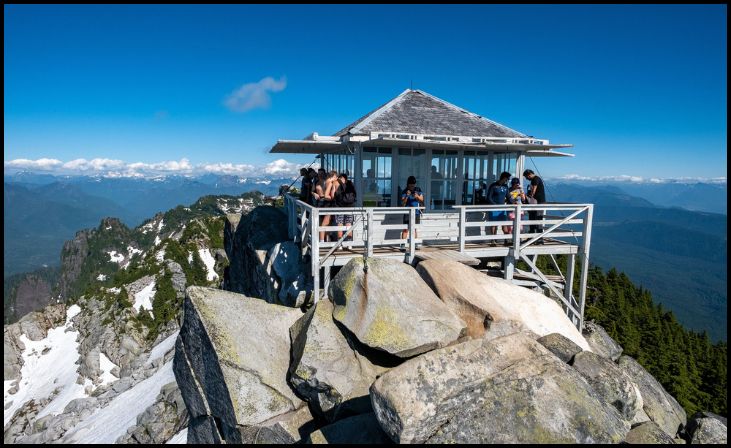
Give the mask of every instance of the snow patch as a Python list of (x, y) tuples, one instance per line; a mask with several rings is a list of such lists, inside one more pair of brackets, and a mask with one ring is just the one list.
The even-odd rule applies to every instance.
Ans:
[(142, 309), (150, 310), (150, 314), (152, 315), (152, 299), (155, 294), (155, 281), (153, 280), (150, 284), (137, 293), (135, 295), (135, 301), (133, 305), (133, 308), (137, 309), (138, 313)]
[(112, 374), (111, 372), (114, 368), (118, 368), (120, 366), (115, 365), (105, 354), (100, 352), (100, 367), (101, 373), (100, 377), (102, 380), (101, 386), (109, 384), (118, 380), (119, 378)]
[(149, 365), (155, 360), (162, 357), (170, 350), (174, 348), (175, 344), (179, 331), (176, 331), (168, 337), (155, 346), (151, 351), (148, 359), (145, 364)]
[(112, 228), (112, 226), (107, 226), (106, 225), (105, 230), (111, 230)]
[(171, 438), (166, 444), (187, 444), (187, 438), (188, 428), (186, 427), (172, 437)]
[(124, 261), (124, 257), (121, 253), (117, 253), (117, 251), (110, 251), (108, 253), (110, 257), (110, 262), (120, 263)]
[(67, 308), (65, 325), (49, 329), (46, 337), (38, 341), (32, 341), (22, 334), (19, 339), (26, 347), (22, 353), (23, 363), (17, 392), (9, 395), (8, 391), (15, 381), (4, 381), (4, 424), (8, 423), (13, 415), (22, 405), (30, 400), (40, 401), (56, 393), (51, 401), (38, 413), (36, 419), (46, 415), (61, 413), (67, 404), (74, 399), (86, 396), (85, 387), (93, 384), (86, 378), (83, 385), (76, 383), (78, 375), (76, 361), (79, 357), (77, 337), (79, 332), (73, 330), (72, 319), (82, 310), (77, 304)]
[(199, 249), (198, 252), (207, 269), (207, 280), (210, 281), (217, 279), (218, 277), (214, 269), (215, 261), (213, 257), (208, 249)]
[(107, 291), (112, 293), (114, 294), (118, 294), (121, 292), (121, 288), (117, 287), (113, 287), (111, 288), (106, 288)]
[(97, 280), (101, 281), (105, 281), (107, 277), (105, 274), (100, 274), (97, 276)]
[(157, 261), (163, 262), (164, 261), (165, 253), (166, 253), (164, 248), (155, 253), (155, 257)]
[(171, 362), (167, 362), (155, 374), (114, 398), (106, 407), (100, 409), (81, 421), (67, 433), (61, 441), (63, 443), (91, 443), (110, 444), (115, 442), (119, 437), (124, 435), (129, 427), (136, 425), (138, 415), (154, 403), (163, 386), (175, 380)]
[(129, 254), (130, 257), (134, 256), (135, 254), (142, 253), (142, 250), (136, 248), (132, 246), (127, 246), (127, 250)]
[(193, 255), (191, 251), (189, 251), (188, 258), (188, 263), (191, 264), (193, 260)]
[(156, 246), (160, 244), (161, 240), (158, 234), (155, 238), (154, 242), (154, 246)]

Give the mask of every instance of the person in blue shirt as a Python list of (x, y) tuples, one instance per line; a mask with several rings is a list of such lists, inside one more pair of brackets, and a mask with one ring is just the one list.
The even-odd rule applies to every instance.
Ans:
[[(416, 184), (416, 178), (413, 176), (409, 176), (407, 180), (407, 186), (401, 193), (400, 200), (401, 198), (401, 205), (407, 207), (422, 207), (424, 203), (424, 199), (422, 191)], [(415, 212), (415, 224), (420, 224), (420, 220), (421, 210), (417, 208)], [(401, 239), (405, 239), (408, 233), (408, 229), (404, 229), (401, 234)], [(409, 224), (409, 216), (404, 214), (404, 224)], [(414, 228), (415, 233), (414, 238), (418, 238), (418, 234)]]
[[(506, 204), (509, 191), (508, 185), (507, 184), (512, 175), (508, 172), (502, 172), (498, 180), (490, 185), (487, 192), (487, 204), (492, 205), (502, 205)], [(507, 221), (507, 216), (506, 211), (492, 211), (488, 213), (489, 219), (491, 221)], [(497, 226), (490, 226), (490, 233), (493, 235), (497, 234)], [(508, 229), (508, 225), (503, 226), (503, 233), (508, 234), (512, 233)]]

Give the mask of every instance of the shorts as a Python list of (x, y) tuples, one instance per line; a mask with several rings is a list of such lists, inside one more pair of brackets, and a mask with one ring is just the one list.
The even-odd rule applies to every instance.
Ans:
[(353, 223), (353, 215), (351, 214), (348, 214), (344, 215), (335, 215), (335, 219), (336, 225), (340, 226), (345, 225), (352, 225)]
[(505, 211), (499, 211), (495, 212), (488, 212), (489, 220), (494, 221), (503, 221), (507, 220), (507, 216)]
[[(410, 218), (409, 220), (409, 215), (404, 215), (403, 219), (403, 223), (405, 224), (409, 224)], [(420, 224), (420, 214), (417, 214), (415, 217), (415, 224)]]

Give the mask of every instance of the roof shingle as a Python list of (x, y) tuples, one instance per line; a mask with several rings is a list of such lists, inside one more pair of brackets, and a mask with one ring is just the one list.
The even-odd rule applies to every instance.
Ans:
[(357, 120), (336, 133), (335, 136), (368, 134), (372, 132), (385, 132), (473, 137), (527, 137), (524, 134), (465, 110), (445, 101), (418, 90), (408, 89), (401, 94), (382, 106)]

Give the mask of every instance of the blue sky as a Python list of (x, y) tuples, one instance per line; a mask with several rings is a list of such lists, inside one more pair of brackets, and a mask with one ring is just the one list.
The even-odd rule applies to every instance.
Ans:
[[(328, 135), (412, 86), (521, 131), (556, 143), (574, 143), (575, 159), (537, 160), (543, 175), (678, 177), (726, 177), (726, 81), (726, 6), (364, 6), (4, 6), (4, 127), (5, 161), (49, 159), (61, 162), (103, 160), (174, 167), (191, 165), (264, 167), (277, 158), (266, 151), (279, 138), (301, 138), (313, 131)], [(309, 163), (310, 157), (286, 156), (288, 163)], [(227, 98), (241, 88), (244, 92), (227, 104)]]

